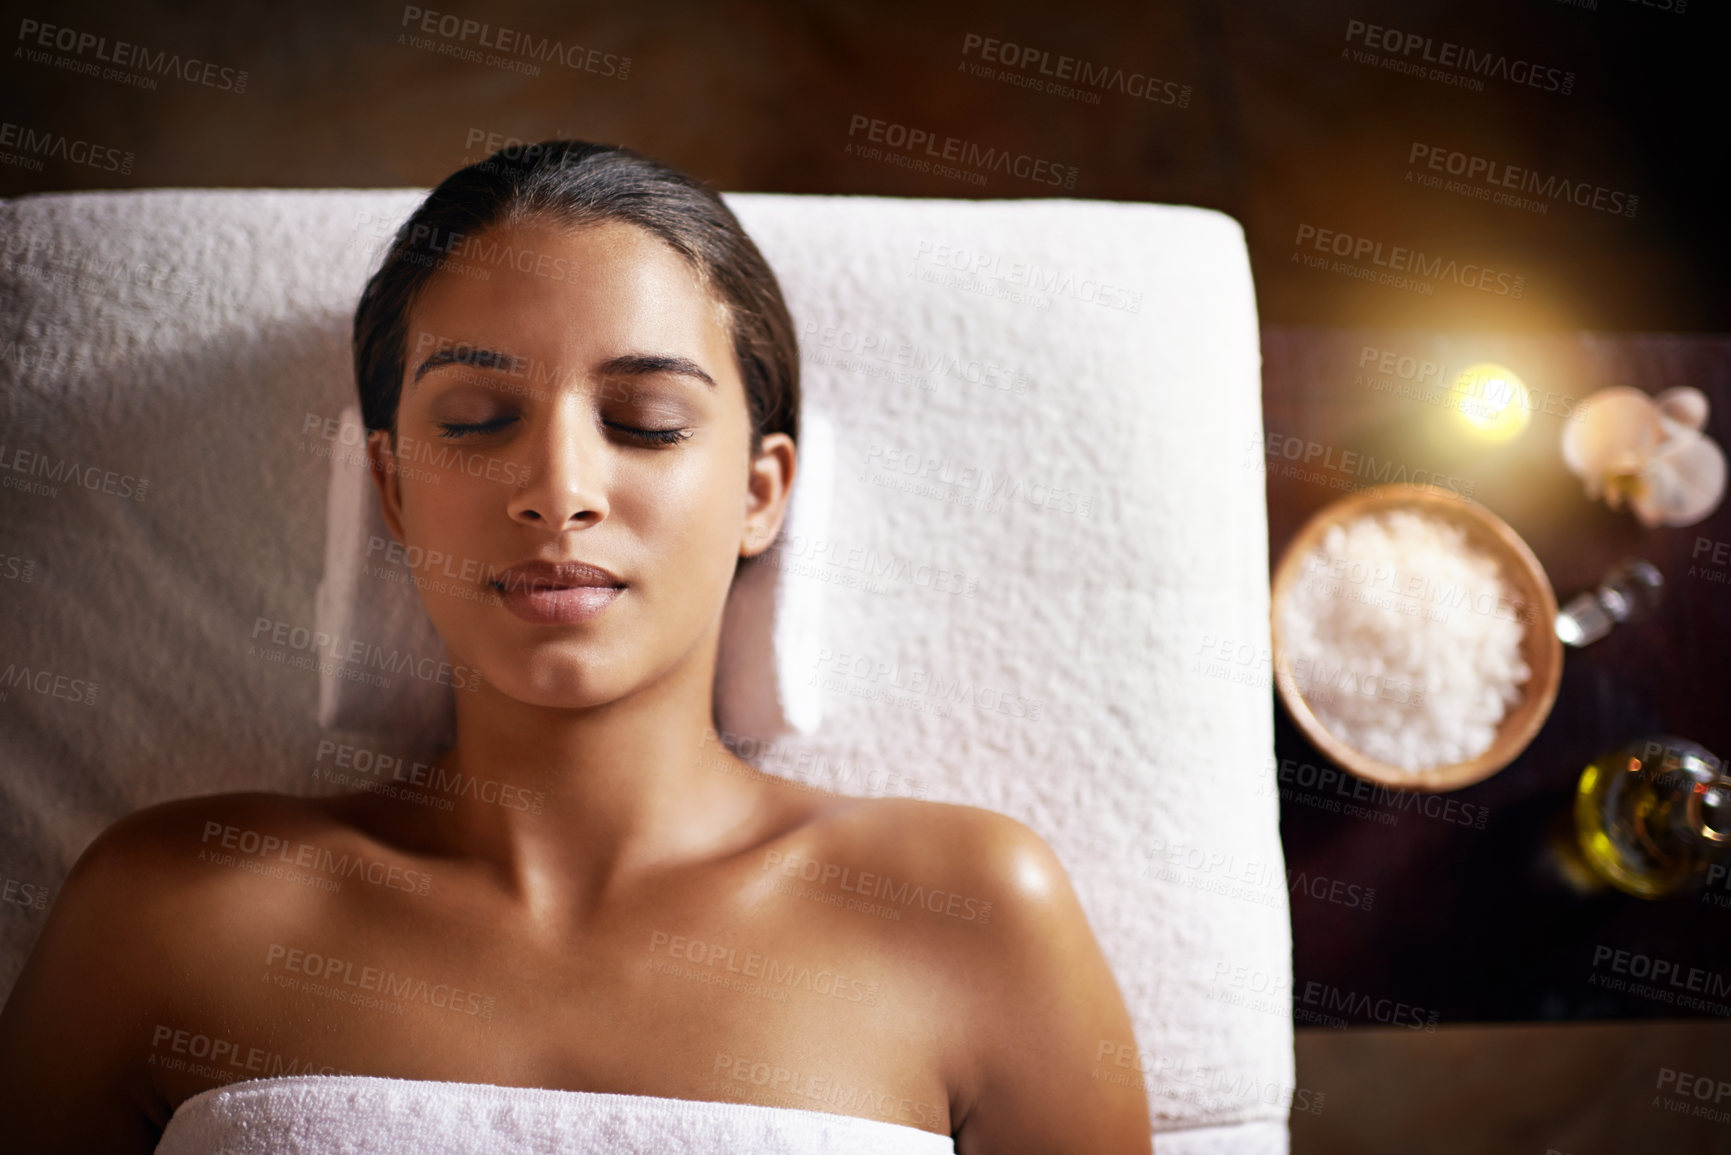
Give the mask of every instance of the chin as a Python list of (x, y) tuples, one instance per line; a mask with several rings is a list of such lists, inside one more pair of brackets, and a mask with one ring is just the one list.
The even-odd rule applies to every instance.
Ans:
[(621, 672), (613, 663), (598, 662), (591, 656), (558, 651), (564, 646), (543, 644), (536, 653), (486, 654), (478, 665), (486, 684), (509, 698), (538, 707), (572, 709), (594, 707), (616, 700), (629, 688), (620, 677)]

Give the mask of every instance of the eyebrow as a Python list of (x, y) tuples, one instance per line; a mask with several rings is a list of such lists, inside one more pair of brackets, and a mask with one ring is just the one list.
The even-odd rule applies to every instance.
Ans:
[(716, 383), (710, 375), (693, 360), (679, 355), (649, 354), (624, 354), (605, 361), (598, 367), (603, 374), (613, 376), (633, 376), (657, 373), (668, 373), (689, 377), (700, 381), (712, 390), (716, 388)]
[(454, 364), (464, 364), (483, 369), (502, 369), (508, 372), (520, 372), (526, 362), (521, 358), (497, 351), (466, 345), (439, 349), (422, 362), (416, 370), (412, 383), (417, 383), (427, 373), (442, 366)]
[[(680, 355), (630, 353), (613, 357), (597, 366), (601, 374), (609, 376), (637, 376), (658, 373), (668, 373), (689, 377), (701, 382), (710, 389), (716, 389), (716, 382), (701, 366), (689, 358)], [(411, 387), (430, 371), (450, 364), (464, 364), (483, 369), (498, 369), (519, 374), (528, 364), (527, 359), (496, 350), (463, 345), (436, 351), (420, 364), (415, 372)]]

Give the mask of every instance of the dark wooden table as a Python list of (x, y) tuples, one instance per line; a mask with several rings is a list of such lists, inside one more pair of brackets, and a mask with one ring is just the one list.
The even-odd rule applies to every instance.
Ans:
[[(1446, 1022), (1731, 1016), (1731, 878), (1678, 897), (1646, 902), (1611, 890), (1589, 894), (1567, 885), (1553, 849), (1580, 773), (1592, 757), (1650, 732), (1677, 734), (1731, 757), (1731, 499), (1694, 527), (1646, 529), (1630, 514), (1588, 500), (1560, 456), (1563, 413), (1600, 387), (1626, 383), (1653, 394), (1682, 383), (1704, 390), (1713, 405), (1706, 430), (1723, 447), (1731, 446), (1731, 336), (1651, 334), (1469, 334), (1267, 326), (1262, 341), (1271, 568), (1304, 520), (1344, 492), (1385, 478), (1361, 473), (1365, 456), (1445, 479), (1502, 518), (1525, 539), (1545, 568), (1561, 605), (1627, 556), (1646, 557), (1666, 577), (1665, 601), (1649, 620), (1622, 625), (1588, 648), (1568, 649), (1555, 708), (1528, 750), (1488, 781), (1443, 795), (1382, 795), (1330, 766), (1276, 703), (1276, 751), (1281, 773), (1281, 825), (1292, 891), (1295, 1017), (1299, 1026), (1378, 1023), (1387, 1009), (1403, 1003)], [(1505, 365), (1520, 376), (1536, 400), (1531, 422), (1519, 438), (1494, 448), (1450, 428), (1454, 415), (1428, 401), (1417, 377), (1428, 362), (1449, 376), (1480, 360)], [(1337, 881), (1375, 893), (1370, 907), (1346, 902)]]
[(1718, 1021), (1446, 1025), (1431, 1033), (1388, 1027), (1340, 1031), (1301, 1028), (1296, 1035), (1296, 1105), (1291, 1115), (1291, 1155), (1456, 1155), (1467, 1151), (1475, 1155), (1726, 1155), (1731, 1152), (1731, 1061), (1725, 1056), (1731, 1025)]

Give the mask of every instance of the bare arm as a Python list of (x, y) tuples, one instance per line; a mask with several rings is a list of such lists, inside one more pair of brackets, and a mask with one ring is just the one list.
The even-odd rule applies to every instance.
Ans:
[(972, 977), (979, 1001), (972, 1017), (976, 1058), (971, 1104), (957, 1138), (958, 1155), (1051, 1155), (1083, 1151), (1105, 1155), (1152, 1155), (1151, 1125), (1142, 1080), (1108, 1077), (1122, 1072), (1113, 1060), (1133, 1037), (1131, 1021), (1120, 992), (1061, 862), (1038, 836), (1016, 821), (994, 814), (972, 851), (979, 859), (970, 869), (980, 886), (996, 886), (1006, 899), (993, 909), (989, 940), (975, 954)]

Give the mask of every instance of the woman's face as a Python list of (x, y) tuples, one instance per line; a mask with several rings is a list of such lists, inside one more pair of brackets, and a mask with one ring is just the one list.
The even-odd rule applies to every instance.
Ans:
[[(577, 228), (541, 223), (491, 229), (470, 241), (477, 256), (436, 272), (410, 315), (394, 456), (383, 432), (369, 437), (385, 516), (414, 569), (424, 605), (456, 665), (478, 669), (487, 685), (519, 700), (546, 706), (590, 706), (614, 700), (691, 657), (719, 620), (739, 555), (761, 552), (779, 528), (793, 474), (793, 442), (783, 434), (769, 435), (753, 460), (746, 397), (722, 314), (683, 258), (646, 230), (607, 221)], [(624, 588), (558, 592), (572, 577), (503, 572), (534, 561), (587, 563), (613, 575), (600, 581)]]

